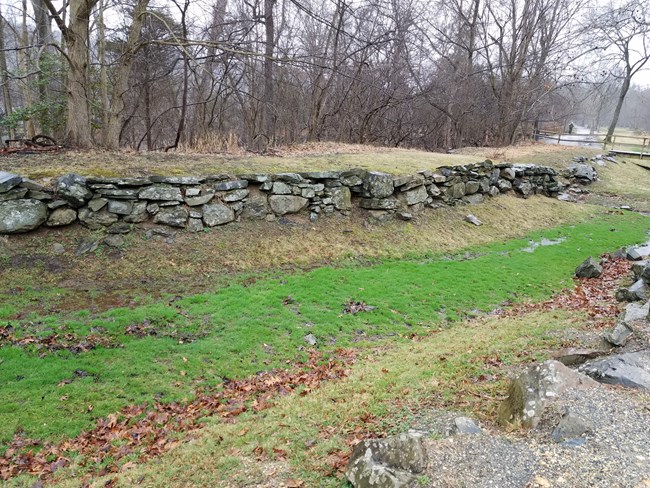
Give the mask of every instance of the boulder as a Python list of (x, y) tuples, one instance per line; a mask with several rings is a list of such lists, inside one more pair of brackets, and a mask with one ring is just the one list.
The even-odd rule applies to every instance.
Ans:
[(226, 224), (235, 220), (235, 213), (229, 206), (221, 204), (212, 204), (203, 206), (203, 222), (209, 227)]
[(280, 181), (276, 181), (275, 183), (274, 181), (271, 191), (272, 193), (278, 195), (289, 195), (293, 193), (291, 187), (291, 186), (286, 183)]
[(237, 189), (230, 192), (223, 196), (222, 200), (225, 202), (235, 202), (240, 201), (247, 197), (249, 193), (249, 189)]
[(77, 208), (82, 206), (88, 202), (93, 197), (93, 193), (87, 186), (85, 178), (76, 174), (68, 174), (57, 179), (55, 186), (55, 190), (58, 195), (69, 203), (73, 207)]
[(505, 167), (500, 170), (500, 172), (499, 176), (507, 180), (512, 181), (514, 180), (516, 175), (514, 169), (510, 167)]
[(585, 373), (599, 382), (608, 384), (619, 385), (630, 388), (645, 389), (650, 388), (650, 350), (647, 349), (642, 351), (611, 356), (603, 359), (586, 363), (579, 368), (580, 371)]
[(363, 181), (363, 189), (366, 196), (379, 199), (388, 197), (392, 195), (394, 191), (394, 184), (392, 175), (380, 172), (370, 171), (372, 172), (367, 172)]
[(393, 210), (399, 208), (400, 203), (395, 197), (388, 198), (362, 198), (359, 204), (361, 208), (373, 210)]
[(348, 187), (342, 186), (344, 187), (332, 188), (329, 191), (331, 196), (332, 203), (337, 210), (342, 210), (344, 211), (353, 209), (352, 208), (351, 193)]
[(573, 164), (568, 167), (567, 177), (574, 178), (584, 183), (590, 183), (595, 181), (598, 179), (598, 175), (596, 171), (592, 166), (584, 164)]
[(95, 212), (86, 207), (79, 209), (78, 218), (81, 223), (92, 230), (97, 230), (103, 227), (108, 226), (118, 221), (118, 217), (116, 214), (110, 213), (105, 209)]
[(631, 303), (626, 306), (625, 311), (622, 317), (623, 322), (629, 325), (633, 325), (637, 323), (645, 324), (649, 319), (650, 309), (650, 301), (643, 303)]
[(117, 200), (109, 200), (107, 208), (108, 212), (114, 213), (120, 215), (130, 215), (133, 210), (133, 201)]
[(21, 176), (14, 174), (2, 171), (0, 171), (0, 193), (4, 193), (10, 190), (20, 184), (24, 180)]
[(195, 233), (203, 231), (203, 221), (199, 218), (190, 218), (188, 224), (187, 228), (189, 232)]
[(5, 202), (0, 202), (0, 234), (10, 234), (26, 232), (37, 228), (47, 220), (47, 206), (43, 203), (37, 200), (29, 199), (22, 199), (20, 200), (13, 200)]
[(650, 283), (650, 261), (637, 261), (632, 264), (632, 271), (635, 279), (643, 279), (646, 283)]
[(480, 188), (480, 184), (478, 181), (474, 180), (470, 180), (465, 183), (465, 194), (467, 195), (471, 195), (477, 193)]
[(562, 415), (562, 416), (558, 424), (551, 433), (551, 438), (556, 442), (562, 442), (573, 439), (579, 438), (586, 434), (592, 433), (594, 430), (593, 424), (588, 420), (568, 410)]
[(635, 283), (628, 288), (623, 288), (619, 289), (616, 293), (616, 298), (620, 301), (627, 301), (631, 302), (636, 301), (644, 301), (650, 298), (646, 284), (643, 279), (638, 279)]
[(453, 199), (459, 199), (463, 197), (466, 193), (465, 188), (465, 183), (461, 182), (453, 185), (448, 188), (446, 194), (448, 198)]
[[(29, 191), (25, 188), (18, 187), (9, 190), (3, 193), (0, 193), (0, 202), (5, 201), (20, 199), (24, 197)], [(31, 198), (40, 200), (42, 198)], [(47, 195), (48, 199), (51, 196)]]
[(144, 188), (139, 191), (138, 196), (140, 199), (158, 201), (175, 201), (179, 202), (184, 200), (180, 188), (162, 184), (156, 184)]
[(543, 363), (532, 365), (510, 384), (508, 396), (499, 407), (498, 417), (501, 424), (520, 424), (527, 428), (534, 428), (539, 422), (542, 414), (548, 403), (569, 389), (588, 389), (596, 386), (595, 382), (585, 375), (575, 372), (558, 361), (550, 360)]
[(599, 277), (602, 273), (602, 267), (595, 259), (591, 257), (588, 258), (576, 268), (575, 276), (581, 278), (595, 278)]
[(210, 202), (214, 196), (214, 192), (207, 192), (202, 195), (198, 196), (185, 196), (185, 203), (189, 206), (198, 206), (206, 204)]
[(98, 212), (108, 204), (108, 200), (104, 198), (97, 198), (90, 200), (88, 203), (88, 208), (94, 212)]
[(406, 487), (417, 482), (417, 475), (423, 472), (427, 463), (427, 457), (422, 434), (418, 433), (407, 433), (382, 439), (372, 439), (363, 441), (356, 445), (352, 453), (346, 472), (346, 477), (355, 488), (391, 488)]
[(251, 190), (242, 210), (242, 219), (264, 219), (270, 211), (266, 195), (257, 190)]
[(309, 200), (303, 197), (294, 195), (271, 195), (269, 198), (269, 203), (272, 210), (276, 215), (282, 215), (299, 212), (307, 207)]
[(173, 207), (162, 208), (155, 214), (154, 223), (163, 224), (174, 227), (185, 227), (190, 212), (184, 206), (175, 206)]
[(53, 227), (69, 225), (75, 221), (77, 217), (77, 213), (74, 209), (68, 208), (59, 208), (52, 212), (47, 220), (46, 225), (49, 227)]
[(400, 197), (406, 205), (413, 205), (424, 202), (428, 199), (428, 194), (425, 186), (420, 186), (413, 189), (400, 193)]
[(249, 183), (248, 180), (233, 180), (229, 181), (224, 181), (214, 184), (214, 190), (219, 191), (229, 191), (231, 190), (247, 188)]
[(624, 322), (619, 322), (616, 326), (612, 332), (606, 334), (604, 337), (607, 342), (615, 346), (620, 347), (624, 345), (633, 334), (633, 330), (629, 325)]

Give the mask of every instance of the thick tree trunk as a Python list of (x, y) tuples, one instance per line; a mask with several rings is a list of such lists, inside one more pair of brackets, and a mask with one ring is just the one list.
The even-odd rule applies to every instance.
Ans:
[(264, 131), (270, 145), (275, 144), (276, 117), (275, 114), (274, 73), (274, 63), (273, 59), (275, 43), (275, 33), (273, 11), (275, 0), (264, 0), (265, 48), (264, 75)]
[(67, 48), (67, 56), (68, 68), (66, 86), (67, 84), (67, 111), (65, 137), (65, 143), (73, 147), (86, 148), (92, 147), (93, 143), (90, 119), (90, 110), (88, 100), (88, 48), (90, 15), (98, 0), (71, 0), (69, 25), (66, 25), (61, 13), (55, 8), (50, 0), (43, 0), (61, 32)]
[(115, 150), (119, 148), (120, 136), (123, 124), (123, 114), (125, 105), (124, 100), (124, 95), (128, 89), (129, 83), (129, 77), (138, 47), (142, 29), (143, 19), (150, 0), (138, 0), (134, 10), (132, 23), (124, 50), (116, 70), (112, 93), (111, 102), (107, 111), (107, 123), (104, 128), (103, 141), (106, 148)]
[(625, 98), (630, 87), (631, 77), (626, 73), (618, 98), (616, 107), (610, 124), (608, 130), (605, 141), (607, 143), (611, 143), (613, 135), (617, 125), (620, 114)]

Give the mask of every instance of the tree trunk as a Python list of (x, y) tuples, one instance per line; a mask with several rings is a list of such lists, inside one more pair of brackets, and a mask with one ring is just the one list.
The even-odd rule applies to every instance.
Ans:
[(88, 97), (88, 77), (89, 51), (88, 47), (90, 14), (99, 0), (71, 0), (69, 4), (70, 12), (69, 26), (64, 22), (65, 9), (61, 13), (54, 7), (51, 0), (43, 0), (53, 18), (61, 32), (67, 48), (67, 56), (68, 68), (66, 84), (67, 88), (67, 111), (65, 137), (65, 141), (68, 145), (81, 148), (89, 148), (93, 146)]
[(129, 77), (138, 47), (141, 35), (143, 19), (150, 0), (138, 0), (133, 15), (133, 19), (123, 54), (120, 58), (120, 62), (116, 69), (115, 78), (112, 92), (111, 103), (108, 108), (107, 119), (103, 140), (106, 148), (115, 150), (119, 148), (121, 130), (123, 125), (124, 95), (128, 89), (129, 81)]
[(616, 107), (605, 139), (605, 143), (611, 143), (613, 135), (617, 125), (620, 114), (625, 98), (630, 87), (631, 77), (628, 70), (625, 77), (622, 85), (619, 94)]
[[(3, 106), (5, 117), (11, 116), (13, 110), (10, 90), (9, 87), (9, 81), (4, 40), (4, 26), (5, 20), (1, 13), (0, 16), (0, 83), (2, 83)], [(15, 136), (15, 129), (11, 127), (8, 128), (9, 138), (14, 140)]]
[(273, 7), (276, 0), (264, 0), (265, 48), (264, 75), (264, 131), (270, 145), (275, 144), (275, 132), (276, 120), (274, 102), (275, 102), (274, 89), (274, 63), (273, 59), (275, 43), (274, 38), (274, 26)]

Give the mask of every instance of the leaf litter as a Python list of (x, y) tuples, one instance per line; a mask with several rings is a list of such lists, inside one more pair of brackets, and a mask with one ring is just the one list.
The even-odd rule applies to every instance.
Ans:
[(307, 362), (287, 362), (288, 368), (265, 371), (240, 380), (224, 380), (219, 390), (198, 390), (193, 401), (132, 405), (122, 408), (119, 412), (97, 420), (95, 429), (83, 432), (76, 437), (53, 444), (16, 435), (0, 458), (0, 479), (7, 480), (22, 474), (37, 475), (42, 481), (50, 478), (56, 471), (70, 464), (72, 456), (81, 456), (77, 461), (93, 470), (93, 465), (102, 465), (101, 469), (95, 471), (99, 476), (119, 472), (121, 459), (136, 456), (140, 462), (157, 456), (180, 444), (179, 434), (197, 431), (203, 427), (202, 418), (217, 415), (228, 421), (247, 411), (259, 412), (273, 406), (274, 397), (285, 395), (298, 391), (304, 395), (318, 387), (321, 382), (341, 379), (347, 377), (350, 367), (356, 360), (356, 352), (349, 350), (337, 350), (333, 356), (327, 359), (319, 352), (311, 351)]

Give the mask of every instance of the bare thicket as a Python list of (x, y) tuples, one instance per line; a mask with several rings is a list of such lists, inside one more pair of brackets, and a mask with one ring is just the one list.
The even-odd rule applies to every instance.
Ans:
[(277, 145), (314, 141), (334, 141), (431, 149), (513, 144), (544, 123), (559, 128), (571, 120), (594, 127), (619, 119), (643, 125), (649, 123), (642, 113), (632, 117), (624, 104), (627, 95), (646, 101), (649, 94), (632, 86), (632, 78), (648, 64), (648, 12), (642, 0), (595, 7), (584, 0), (349, 0), (168, 0), (164, 2), (99, 0), (13, 0), (0, 11), (0, 80), (3, 98), (1, 126), (5, 135), (45, 133), (72, 146), (161, 150), (184, 148), (219, 152), (242, 147), (262, 153)]

